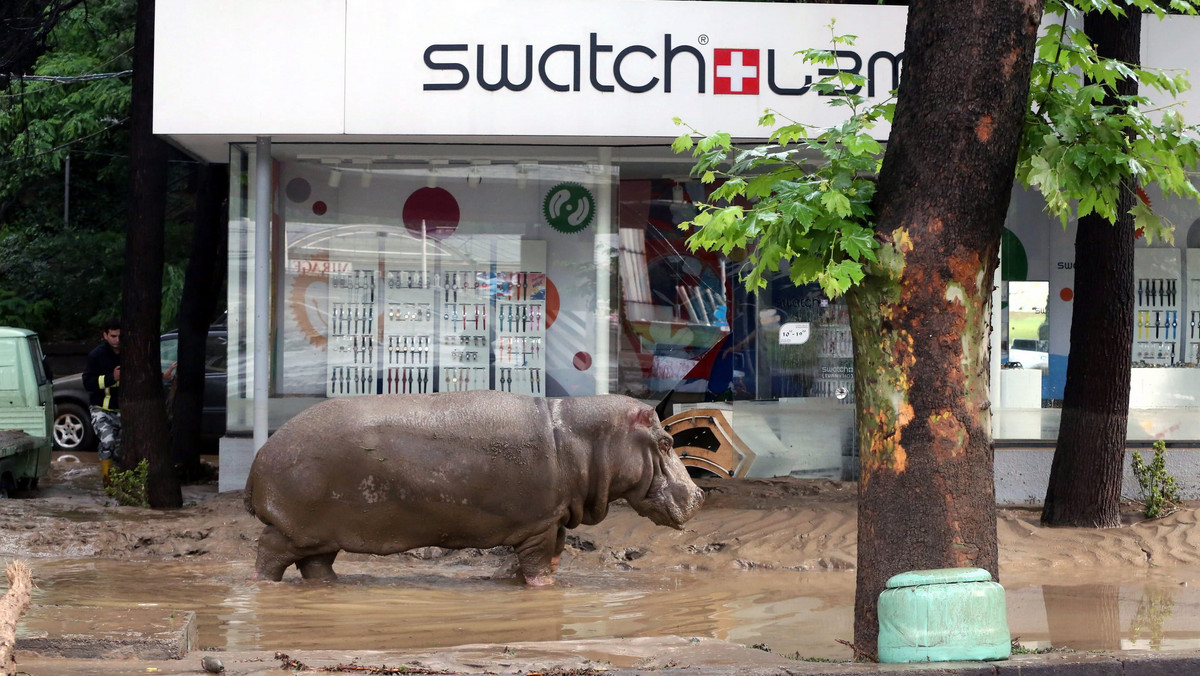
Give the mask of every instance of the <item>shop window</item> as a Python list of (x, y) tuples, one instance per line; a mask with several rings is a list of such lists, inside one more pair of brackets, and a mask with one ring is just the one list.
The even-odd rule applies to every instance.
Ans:
[[(611, 312), (615, 234), (611, 224), (616, 195), (615, 172), (607, 166), (470, 160), (433, 162), (372, 158), (303, 158), (295, 151), (275, 146), (275, 153), (296, 158), (277, 162), (273, 247), (274, 295), (278, 302), (272, 321), (271, 416), (285, 419), (304, 407), (328, 397), (496, 390), (544, 397), (608, 392), (615, 375)], [(248, 327), (252, 308), (249, 266), (231, 272), (231, 313), (236, 325)], [(231, 354), (247, 364), (252, 355), (246, 333), (230, 329)], [(231, 235), (233, 262), (252, 260), (251, 237)], [(230, 392), (249, 392), (245, 385), (252, 368), (230, 373)], [(232, 396), (230, 422), (233, 429), (247, 424), (233, 409), (246, 407), (249, 396)]]

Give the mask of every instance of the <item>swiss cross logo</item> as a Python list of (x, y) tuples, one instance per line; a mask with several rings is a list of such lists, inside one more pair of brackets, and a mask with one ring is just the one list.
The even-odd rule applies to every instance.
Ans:
[(757, 95), (759, 91), (759, 49), (723, 49), (719, 48), (714, 50), (714, 61), (715, 65), (713, 89), (714, 94)]

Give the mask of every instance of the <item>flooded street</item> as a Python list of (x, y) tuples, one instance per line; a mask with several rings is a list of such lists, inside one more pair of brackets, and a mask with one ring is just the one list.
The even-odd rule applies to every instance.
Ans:
[[(854, 572), (743, 571), (737, 572), (565, 572), (554, 589), (528, 589), (512, 580), (492, 580), (479, 568), (403, 570), (389, 560), (340, 562), (342, 577), (335, 583), (306, 584), (293, 576), (281, 583), (251, 583), (249, 562), (183, 562), (94, 560), (32, 560), (37, 586), (34, 603), (122, 607), (144, 605), (197, 611), (201, 648), (234, 650), (417, 649), (476, 643), (505, 643), (671, 635), (719, 638), (749, 646), (764, 645), (780, 655), (848, 659), (850, 650), (835, 639), (851, 640)], [(1200, 571), (1172, 571), (1172, 575), (1119, 582), (1065, 575), (1069, 584), (1035, 584), (1011, 579), (1006, 584), (1010, 631), (1026, 648), (1064, 648), (1076, 650), (1179, 649), (1200, 647)], [(36, 630), (36, 616), (24, 629)]]
[[(197, 613), (199, 648), (221, 650), (419, 650), (481, 643), (498, 644), (671, 636), (720, 639), (747, 646), (765, 646), (777, 655), (846, 660), (852, 651), (837, 640), (851, 640), (856, 552), (854, 484), (794, 478), (710, 483), (705, 507), (681, 532), (658, 527), (623, 504), (615, 504), (604, 522), (572, 531), (555, 588), (530, 589), (511, 578), (492, 578), (514, 561), (511, 551), (418, 552), (386, 557), (343, 555), (335, 563), (338, 582), (307, 584), (291, 569), (282, 583), (252, 582), (255, 541), (263, 525), (245, 511), (240, 492), (216, 493), (214, 486), (188, 487), (183, 510), (160, 511), (114, 506), (101, 493), (97, 468), (91, 462), (55, 463), (53, 478), (34, 498), (0, 501), (0, 560), (26, 560), (34, 575), (34, 606), (18, 630), (25, 636), (55, 629), (39, 623), (38, 606), (94, 606), (117, 609), (141, 606)], [(1172, 650), (1200, 648), (1200, 510), (1192, 505), (1169, 517), (1106, 530), (1042, 528), (1035, 508), (1012, 507), (1001, 510), (997, 530), (1011, 635), (1028, 649), (1118, 650), (1137, 648)]]

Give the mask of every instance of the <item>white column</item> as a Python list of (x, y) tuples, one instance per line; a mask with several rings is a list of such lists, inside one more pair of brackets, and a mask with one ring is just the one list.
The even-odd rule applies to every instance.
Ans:
[(991, 307), (990, 316), (991, 330), (988, 337), (990, 349), (989, 370), (989, 393), (991, 405), (989, 411), (991, 423), (991, 432), (994, 441), (999, 431), (999, 408), (1001, 404), (1001, 371), (1000, 367), (1001, 353), (1001, 341), (1007, 336), (1002, 336), (1003, 327), (1001, 286), (1003, 282), (1001, 278), (1001, 261), (997, 265), (993, 277), (993, 288), (991, 294)]
[(613, 216), (611, 207), (612, 197), (612, 148), (602, 147), (598, 151), (600, 171), (597, 177), (594, 258), (596, 274), (595, 351), (593, 362), (596, 394), (610, 394), (610, 368), (611, 300), (610, 291), (613, 271), (611, 261), (614, 231)]
[(253, 391), (253, 444), (255, 453), (264, 445), (268, 437), (269, 358), (270, 266), (271, 202), (271, 137), (256, 137), (256, 164), (254, 270)]

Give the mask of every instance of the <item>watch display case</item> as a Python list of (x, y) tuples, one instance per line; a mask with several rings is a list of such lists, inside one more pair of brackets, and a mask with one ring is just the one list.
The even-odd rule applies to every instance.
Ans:
[(329, 336), (326, 396), (333, 397), (372, 394), (415, 394), (494, 389), (544, 397), (546, 353), (547, 289), (544, 242), (523, 240), (518, 261), (486, 261), (445, 259), (421, 268), (375, 269), (342, 261), (333, 263), (328, 298)]
[(1185, 350), (1181, 337), (1181, 313), (1183, 306), (1180, 251), (1176, 249), (1140, 249), (1135, 252), (1135, 289), (1134, 332), (1132, 350), (1132, 362), (1149, 366), (1174, 366), (1185, 361)]

